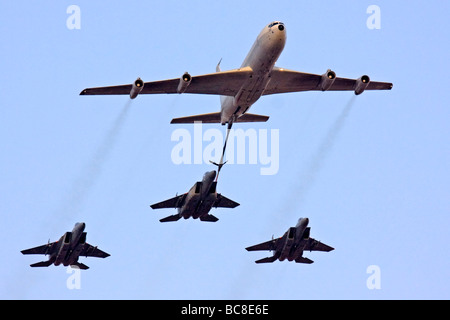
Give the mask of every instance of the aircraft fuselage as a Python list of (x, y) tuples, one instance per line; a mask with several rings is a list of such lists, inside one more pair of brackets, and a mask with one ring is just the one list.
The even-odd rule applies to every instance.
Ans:
[(238, 117), (246, 113), (249, 109), (262, 95), (270, 80), (270, 73), (284, 48), (286, 41), (286, 32), (284, 24), (280, 22), (273, 22), (267, 26), (261, 31), (244, 61), (241, 68), (249, 67), (253, 71), (251, 75), (244, 83), (236, 95), (232, 96), (223, 97), (221, 107), (221, 124), (229, 123)]
[(305, 242), (302, 246), (302, 240), (309, 237), (309, 235), (305, 233), (309, 220), (308, 218), (300, 218), (296, 226), (289, 229), (283, 236), (284, 240), (284, 244), (281, 250), (277, 251), (275, 254), (281, 262), (286, 259), (292, 261), (300, 257), (302, 257), (305, 245)]
[(215, 189), (216, 188), (212, 189), (215, 177), (216, 177), (216, 171), (210, 171), (205, 174), (201, 182), (198, 182), (191, 188), (186, 197), (185, 203), (178, 210), (178, 214), (186, 219), (192, 217), (195, 219), (207, 214), (211, 209), (213, 204), (217, 198), (217, 193)]
[(81, 251), (83, 250), (86, 239), (86, 233), (84, 233), (85, 223), (76, 223), (72, 231), (73, 232), (66, 232), (60, 239), (57, 243), (58, 249), (54, 251), (53, 255), (50, 256), (50, 260), (53, 260), (55, 266), (62, 264), (65, 266), (73, 265), (77, 262)]

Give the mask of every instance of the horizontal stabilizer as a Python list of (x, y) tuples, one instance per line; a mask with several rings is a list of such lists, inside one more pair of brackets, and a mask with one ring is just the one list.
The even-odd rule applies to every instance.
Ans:
[(70, 268), (85, 270), (89, 269), (90, 268), (86, 265), (82, 263), (77, 262), (69, 266), (72, 267)]
[(219, 220), (218, 218), (212, 215), (205, 215), (201, 217), (200, 218), (201, 221), (210, 222), (215, 222)]
[[(196, 122), (209, 123), (221, 123), (221, 112), (216, 112), (214, 113), (210, 113), (191, 116), (176, 118), (172, 119), (171, 124), (188, 124)], [(268, 116), (262, 115), (250, 114), (246, 113), (235, 120), (234, 122), (240, 122), (238, 123), (249, 122), (266, 122), (269, 118)]]
[(311, 263), (315, 262), (305, 257), (300, 257), (294, 260), (296, 261), (294, 262), (298, 263), (313, 264)]
[(171, 120), (171, 124), (185, 124), (197, 122), (208, 123), (221, 123), (221, 116), (220, 112), (217, 112), (213, 113), (203, 114), (191, 116), (176, 118), (175, 118)]
[(246, 113), (235, 120), (235, 122), (266, 122), (269, 118), (269, 116), (253, 114)]
[(261, 263), (271, 263), (277, 260), (277, 257), (275, 256), (271, 256), (273, 257), (267, 257), (256, 261), (254, 262), (258, 264)]
[(182, 217), (179, 215), (171, 215), (173, 216), (169, 216), (165, 218), (158, 220), (161, 222), (170, 222), (177, 221)]
[(32, 267), (47, 267), (51, 265), (52, 263), (49, 259), (48, 261), (44, 261), (36, 263), (29, 265)]

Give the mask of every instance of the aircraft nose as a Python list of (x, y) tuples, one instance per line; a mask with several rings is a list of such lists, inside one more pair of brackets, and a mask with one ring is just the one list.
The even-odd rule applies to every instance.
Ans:
[(216, 176), (216, 171), (214, 170), (212, 171), (206, 172), (204, 175), (204, 179), (211, 180), (213, 180)]
[(82, 227), (80, 228), (84, 230), (85, 229), (85, 225), (87, 225), (83, 222), (79, 222), (81, 223), (78, 223), (74, 226), (78, 227)]
[(284, 31), (285, 27), (284, 28), (284, 24), (279, 24), (278, 27), (279, 31)]

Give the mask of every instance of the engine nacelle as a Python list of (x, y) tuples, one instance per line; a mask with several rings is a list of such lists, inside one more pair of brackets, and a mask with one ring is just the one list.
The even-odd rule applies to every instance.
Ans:
[(180, 80), (179, 84), (177, 88), (177, 92), (180, 93), (180, 94), (185, 92), (187, 88), (190, 84), (192, 79), (191, 75), (187, 72), (185, 72), (180, 79)]
[(131, 99), (135, 99), (137, 96), (142, 90), (144, 86), (144, 82), (139, 78), (138, 77), (132, 85), (132, 88), (130, 92), (130, 97)]
[(329, 69), (328, 68), (327, 72), (322, 75), (320, 83), (320, 89), (323, 91), (327, 91), (332, 85), (336, 79), (336, 73), (333, 71)]
[(60, 246), (59, 250), (58, 250), (54, 264), (57, 266), (61, 264), (66, 256), (70, 248), (72, 232), (66, 232), (63, 237)]
[(296, 228), (294, 227), (290, 227), (292, 228), (289, 228), (285, 243), (284, 244), (281, 255), (280, 254), (279, 260), (282, 261), (288, 258), (290, 250), (294, 244), (295, 238)]
[(354, 91), (355, 95), (358, 95), (364, 92), (365, 88), (366, 89), (370, 82), (370, 80), (369, 76), (365, 75), (363, 75), (363, 76), (356, 80), (355, 88)]

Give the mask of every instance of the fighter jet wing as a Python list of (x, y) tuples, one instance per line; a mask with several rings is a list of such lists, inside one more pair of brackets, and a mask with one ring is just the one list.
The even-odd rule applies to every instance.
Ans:
[(111, 255), (87, 243), (84, 246), (83, 250), (81, 250), (80, 255), (80, 256), (91, 257), (105, 258)]
[(213, 207), (230, 208), (234, 208), (240, 205), (240, 204), (232, 200), (225, 197), (220, 194), (217, 194), (217, 198), (213, 205)]
[(261, 251), (265, 250), (272, 251), (277, 249), (278, 242), (280, 238), (276, 238), (278, 239), (273, 239), (269, 241), (265, 242), (252, 246), (246, 248), (247, 251)]
[(181, 207), (184, 203), (187, 193), (184, 194), (158, 203), (157, 203), (150, 206), (152, 209), (171, 208), (177, 208)]
[(52, 246), (58, 242), (52, 242), (54, 243), (50, 243), (40, 246), (24, 250), (21, 251), (21, 253), (25, 255), (32, 254), (44, 254), (44, 255), (53, 253), (52, 252)]
[[(191, 81), (184, 93), (210, 94), (217, 95), (225, 95), (232, 96), (236, 95), (245, 80), (253, 74), (252, 68), (247, 67), (228, 71), (223, 71), (205, 75), (193, 76)], [(178, 93), (177, 89), (180, 83), (180, 78), (149, 82), (145, 82), (142, 91), (138, 94), (159, 94), (164, 93), (171, 94)], [(129, 95), (132, 88), (132, 84), (127, 84), (125, 85), (88, 88), (81, 91), (80, 95)]]
[(304, 248), (305, 251), (323, 251), (328, 252), (333, 250), (335, 249), (331, 247), (312, 238), (309, 238)]
[[(317, 91), (321, 90), (320, 83), (323, 75), (321, 75), (299, 72), (281, 68), (274, 67), (271, 73), (271, 79), (263, 94), (264, 95), (283, 93), (306, 91)], [(336, 77), (335, 81), (328, 90), (331, 91), (351, 91), (355, 90), (356, 79), (351, 79)], [(392, 89), (393, 85), (392, 83), (370, 81), (366, 89), (364, 90), (388, 90)]]

